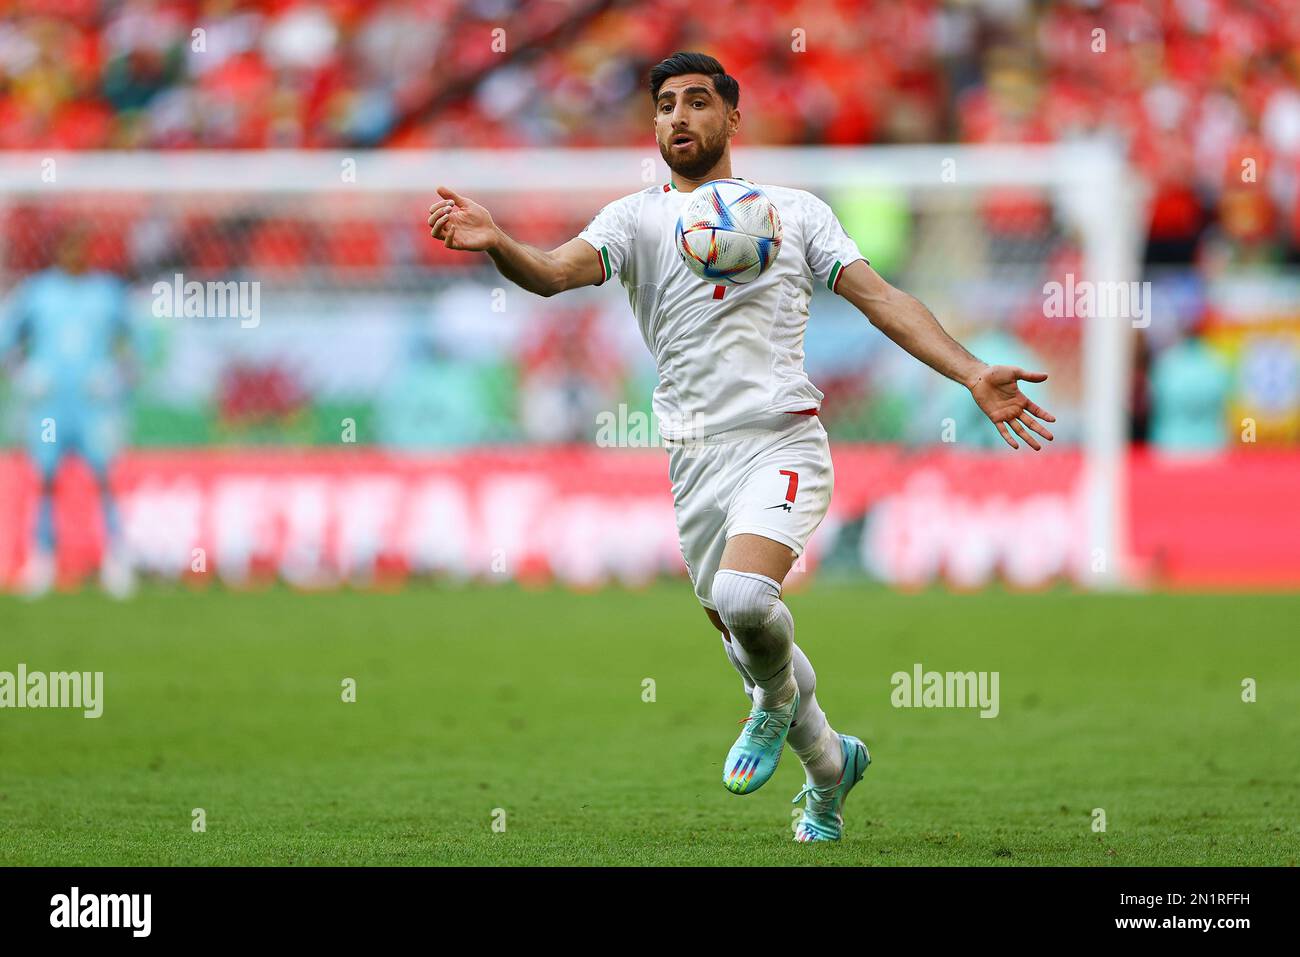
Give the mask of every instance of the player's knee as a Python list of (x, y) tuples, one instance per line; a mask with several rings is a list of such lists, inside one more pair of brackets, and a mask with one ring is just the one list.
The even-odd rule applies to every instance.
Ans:
[(743, 634), (761, 629), (771, 617), (780, 594), (779, 585), (770, 578), (752, 573), (724, 570), (716, 574), (712, 587), (712, 598), (720, 619), (731, 634)]

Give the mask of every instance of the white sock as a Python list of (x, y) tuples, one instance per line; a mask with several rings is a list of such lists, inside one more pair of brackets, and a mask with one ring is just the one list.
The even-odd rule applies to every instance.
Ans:
[(843, 756), (839, 734), (827, 723), (823, 727), (821, 733), (809, 744), (804, 748), (792, 747), (804, 767), (807, 781), (818, 786), (834, 785), (840, 779), (843, 769)]
[(733, 667), (742, 678), (743, 685), (745, 694), (752, 700), (754, 695), (754, 685), (752, 679), (737, 657), (732, 647), (732, 643), (725, 635), (721, 635), (725, 653)]
[[(843, 757), (838, 734), (831, 727), (815, 696), (816, 674), (806, 654), (793, 641), (793, 617), (779, 597), (781, 587), (773, 580), (761, 575), (723, 570), (716, 575), (712, 595), (733, 640), (722, 639), (728, 658), (743, 680), (746, 692), (760, 708), (768, 702), (783, 703), (794, 693), (787, 683), (798, 689), (800, 701), (787, 741), (804, 766), (808, 782), (821, 786), (835, 783), (842, 775)], [(783, 657), (784, 640), (789, 640), (788, 658)], [(768, 673), (766, 681), (755, 678)], [(772, 675), (773, 665), (779, 669)]]
[(794, 645), (793, 670), (800, 694), (800, 705), (787, 739), (790, 746), (804, 766), (807, 780), (820, 786), (833, 783), (839, 779), (842, 769), (843, 760), (838, 733), (832, 729), (816, 698), (816, 675), (808, 658), (799, 647)]
[(793, 651), (793, 672), (800, 695), (800, 705), (789, 732), (788, 743), (797, 752), (801, 749), (805, 749), (818, 740), (827, 723), (826, 717), (819, 705), (815, 696), (816, 676), (809, 660), (799, 646), (795, 645)]
[(793, 647), (793, 619), (788, 609), (780, 599), (780, 584), (761, 574), (724, 569), (716, 573), (711, 591), (719, 616), (732, 638), (730, 649), (753, 683), (755, 706), (768, 710), (787, 704), (794, 695), (797, 687), (792, 669)]
[[(800, 704), (786, 741), (798, 757), (805, 770), (806, 780), (819, 786), (834, 784), (840, 778), (843, 766), (843, 756), (838, 733), (831, 726), (817, 701), (815, 693), (816, 675), (806, 655), (797, 644), (793, 646), (793, 672), (800, 694)], [(753, 700), (755, 687), (752, 679), (734, 650), (732, 641), (721, 635), (725, 653), (734, 668), (741, 677), (746, 695)]]

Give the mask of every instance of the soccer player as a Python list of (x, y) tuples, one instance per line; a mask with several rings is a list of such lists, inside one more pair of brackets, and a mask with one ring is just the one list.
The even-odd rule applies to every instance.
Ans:
[(73, 226), (60, 237), (53, 266), (24, 280), (13, 292), (0, 319), (0, 359), (17, 348), (22, 358), (15, 382), (24, 439), (40, 481), (35, 541), (19, 574), (19, 589), (30, 598), (46, 593), (54, 584), (56, 567), (53, 485), (60, 464), (69, 453), (78, 451), (96, 477), (104, 517), (105, 543), (100, 563), (101, 587), (113, 597), (127, 598), (134, 589), (134, 575), (121, 550), (117, 512), (107, 478), (120, 441), (120, 401), (124, 392), (124, 376), (117, 349), (126, 335), (126, 285), (116, 276), (86, 268), (88, 237), (84, 229)]
[(445, 186), (428, 212), (432, 236), (450, 249), (486, 252), (504, 277), (543, 297), (619, 276), (660, 373), (652, 404), (666, 445), (681, 547), (696, 593), (752, 699), (752, 711), (723, 765), (723, 785), (736, 794), (752, 793), (772, 776), (787, 739), (804, 767), (807, 782), (794, 801), (806, 800), (794, 839), (802, 842), (840, 839), (844, 800), (871, 761), (860, 739), (833, 731), (816, 700), (814, 668), (794, 640), (794, 622), (781, 594), (783, 580), (829, 507), (834, 475), (826, 433), (817, 416), (822, 396), (803, 369), (803, 338), (815, 282), (850, 301), (899, 346), (940, 373), (962, 384), (1013, 449), (1017, 436), (1036, 451), (1053, 436), (1039, 420), (1055, 420), (1020, 391), (1018, 381), (1042, 382), (1047, 375), (982, 363), (949, 336), (922, 303), (889, 285), (872, 269), (826, 203), (804, 190), (762, 184), (784, 225), (782, 250), (764, 274), (747, 285), (724, 288), (700, 280), (682, 264), (675, 247), (675, 222), (691, 191), (710, 180), (733, 177), (730, 143), (740, 124), (738, 83), (715, 58), (697, 53), (678, 53), (654, 66), (649, 75), (655, 137), (672, 179), (611, 202), (573, 239), (549, 252), (518, 242), (503, 232), (483, 206)]

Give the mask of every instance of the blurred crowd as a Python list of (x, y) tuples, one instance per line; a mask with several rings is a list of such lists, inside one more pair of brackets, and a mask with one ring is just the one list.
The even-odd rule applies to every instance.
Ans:
[(1211, 224), (1219, 242), (1206, 252), (1246, 259), (1286, 255), (1300, 245), (1296, 170), (1300, 162), (1300, 5), (1291, 0), (972, 0), (772, 0), (762, 3), (712, 0), (704, 17), (690, 0), (290, 0), (18, 0), (0, 26), (0, 148), (228, 148), (370, 146), (628, 145), (645, 136), (649, 111), (639, 94), (649, 65), (672, 50), (698, 48), (716, 54), (742, 82), (743, 142), (844, 144), (927, 141), (1047, 141), (1101, 132), (1120, 138), (1156, 190), (1151, 258), (1186, 260)]
[[(1242, 298), (1218, 281), (1251, 270), (1280, 275), (1300, 265), (1300, 2), (1293, 0), (772, 0), (760, 3), (714, 0), (703, 17), (691, 0), (10, 0), (0, 27), (0, 149), (429, 148), (634, 145), (649, 142), (647, 70), (669, 52), (694, 48), (716, 54), (741, 83), (741, 145), (1066, 141), (1100, 134), (1121, 143), (1148, 191), (1150, 220), (1144, 256), (1154, 275), (1177, 266), (1160, 297), (1178, 301), (1176, 322), (1160, 322), (1141, 338), (1136, 358), (1133, 437), (1173, 448), (1222, 448), (1250, 367), (1249, 407), (1276, 409), (1271, 435), (1285, 442), (1300, 440), (1300, 317), (1282, 308), (1275, 338), (1237, 336), (1221, 303)], [(182, 217), (152, 216), (147, 197), (127, 197), (97, 207), (85, 251), (88, 266), (136, 279), (178, 271), (304, 281), (317, 267), (368, 277), (391, 289), (396, 275), (450, 275), (474, 264), (419, 235), (404, 208), (385, 207), (309, 223), (273, 209), (191, 209)], [(473, 395), (466, 434), (443, 438), (450, 445), (500, 439), (567, 440), (589, 428), (591, 409), (648, 395), (645, 369), (610, 372), (607, 351), (594, 358), (564, 346), (589, 336), (591, 317), (576, 311), (517, 355), (489, 349), (482, 364), (431, 345), (399, 392), (409, 415), (379, 399), (377, 419), (410, 426), (393, 444), (428, 442), (428, 416), (410, 399), (424, 382), (428, 408)], [(829, 305), (809, 341), (809, 359), (828, 395), (828, 420), (848, 437), (910, 442), (906, 420), (918, 387), (909, 366), (893, 375), (886, 356), (855, 356), (856, 315), (838, 324)], [(311, 402), (308, 392), (272, 362), (227, 368), (217, 399), (224, 428), (271, 417), (276, 435)], [(834, 196), (839, 214), (883, 273), (905, 268), (915, 209)], [(43, 202), (14, 204), (3, 217), (4, 266), (11, 277), (49, 266), (64, 215)], [(1034, 299), (1035, 323), (1011, 317), (979, 343), (984, 352), (1028, 365), (1078, 354), (1077, 327), (1044, 324)], [(1055, 237), (1049, 202), (993, 199), (982, 209), (984, 233), (1005, 244), (1019, 236), (1052, 269), (1068, 268), (1070, 257), (1039, 247)], [(540, 206), (506, 225), (524, 240), (544, 243), (583, 225)], [(175, 434), (204, 442), (215, 436), (201, 424)], [(935, 395), (933, 400), (964, 409), (962, 397)], [(248, 397), (275, 398), (253, 409)]]

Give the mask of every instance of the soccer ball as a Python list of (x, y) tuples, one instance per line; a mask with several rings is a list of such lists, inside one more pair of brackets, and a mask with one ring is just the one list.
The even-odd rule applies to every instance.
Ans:
[(716, 285), (741, 285), (757, 279), (771, 264), (779, 253), (782, 240), (782, 227), (776, 207), (759, 187), (734, 179), (718, 179), (701, 185), (694, 190), (679, 217), (676, 233), (677, 249), (688, 269), (703, 280)]

